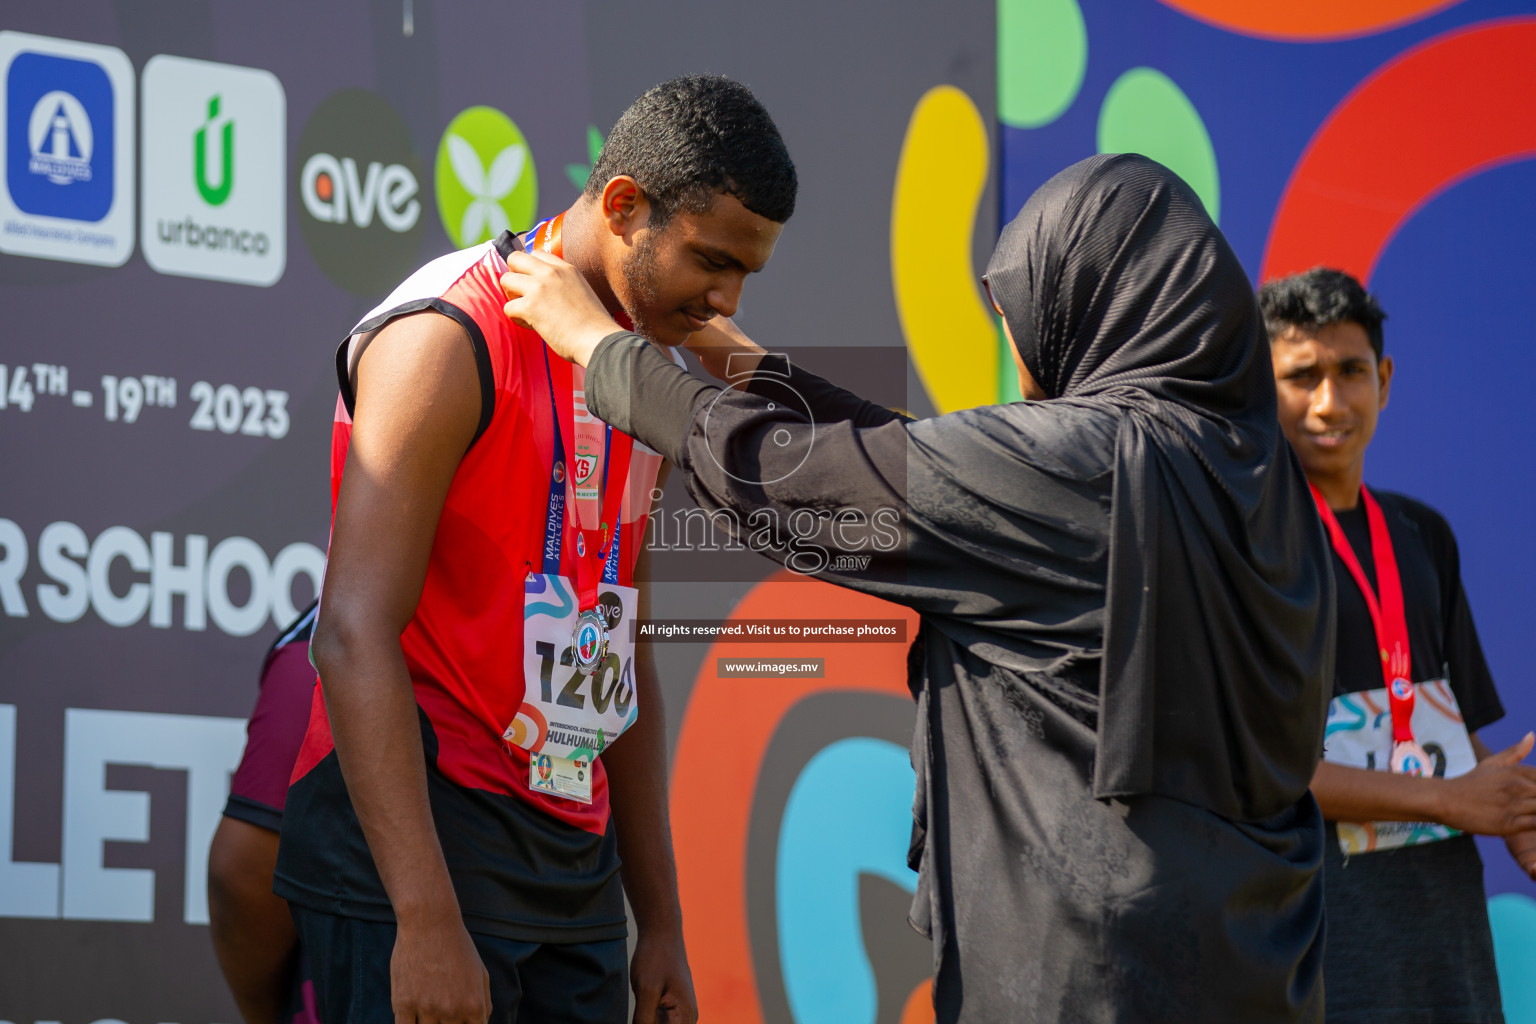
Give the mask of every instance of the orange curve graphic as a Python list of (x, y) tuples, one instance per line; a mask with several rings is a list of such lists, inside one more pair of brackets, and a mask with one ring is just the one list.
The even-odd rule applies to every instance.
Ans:
[(932, 978), (918, 984), (909, 996), (904, 1006), (898, 1024), (934, 1024), (936, 1014), (933, 1007)]
[(1395, 28), (1453, 6), (1462, 0), (1161, 0), (1164, 4), (1196, 19), (1239, 34), (1301, 42), (1331, 40), (1371, 34)]
[[(798, 701), (812, 694), (835, 690), (880, 693), (910, 699), (906, 684), (906, 643), (850, 644), (813, 641), (797, 644), (714, 643), (706, 655), (682, 722), (672, 766), (671, 819), (686, 943), (702, 1017), (742, 1024), (763, 1024), (757, 980), (753, 971), (746, 908), (747, 836), (760, 765), (780, 720)], [(780, 572), (756, 586), (731, 613), (730, 621), (765, 619), (906, 619), (908, 640), (915, 637), (919, 617), (908, 609), (824, 583)], [(716, 678), (716, 657), (824, 658), (824, 679), (741, 680)]]
[(1419, 687), (1417, 693), (1425, 699), (1426, 703), (1450, 721), (1457, 722), (1465, 721), (1460, 713), (1455, 709), (1453, 696), (1443, 682), (1437, 681), (1432, 684)]

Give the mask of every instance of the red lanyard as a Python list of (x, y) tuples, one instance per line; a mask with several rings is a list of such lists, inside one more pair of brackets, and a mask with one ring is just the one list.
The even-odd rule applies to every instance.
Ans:
[[(599, 587), (619, 532), (619, 519), (633, 448), (633, 438), (608, 426), (605, 430), (604, 486), (599, 509), (599, 521), (594, 529), (583, 528), (579, 503), (574, 493), (574, 446), (576, 442), (573, 365), (559, 357), (548, 360), (555, 397), (560, 406), (554, 411), (565, 427), (557, 432), (563, 442), (568, 493), (567, 506), (571, 508), (576, 527), (576, 583), (579, 606), (583, 611), (596, 607)], [(528, 247), (563, 258), (561, 238), (562, 214), (539, 226)]]
[(1315, 485), (1311, 488), (1315, 503), (1337, 553), (1354, 578), (1365, 599), (1374, 626), (1390, 708), (1394, 743), (1413, 742), (1411, 719), (1414, 706), (1414, 691), (1409, 678), (1411, 667), (1409, 640), (1402, 588), (1393, 546), (1381, 508), (1368, 489), (1362, 484), (1361, 496), (1366, 512), (1379, 591), (1373, 589), (1336, 516)]

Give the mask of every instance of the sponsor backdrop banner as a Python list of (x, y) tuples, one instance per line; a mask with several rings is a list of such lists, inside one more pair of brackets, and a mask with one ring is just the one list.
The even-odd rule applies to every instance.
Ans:
[[(1524, 295), (1536, 190), (1530, 61), (1536, 5), (1505, 0), (1386, 0), (1369, 6), (1179, 0), (899, 0), (881, 7), (817, 0), (761, 5), (501, 2), (74, 3), (0, 7), (0, 299), (0, 773), (0, 1022), (235, 1024), (207, 936), (206, 852), (242, 748), (262, 650), (316, 589), (324, 563), (333, 351), (341, 333), (420, 262), (561, 210), (576, 197), (609, 126), (643, 88), (677, 74), (714, 70), (748, 82), (774, 113), (802, 175), (801, 202), (769, 268), (749, 284), (738, 320), (767, 346), (922, 416), (1014, 397), (1011, 365), (975, 281), (999, 225), (1053, 171), (1095, 151), (1142, 150), (1192, 182), (1256, 278), (1330, 261), (1367, 276), (1386, 304), (1399, 381), (1372, 457), (1371, 478), (1440, 506), (1459, 530), (1466, 583), (1511, 717), (1488, 732), (1497, 748), (1536, 722), (1518, 651), (1536, 551), (1522, 526), (1533, 466), (1515, 444), (1531, 362), (1528, 319), (1506, 297)], [(912, 781), (903, 643), (659, 643), (672, 757), (673, 821), (689, 944), (702, 1009), (717, 1021), (925, 1021), (931, 949), (904, 924), (915, 876), (905, 865)], [(915, 622), (902, 611), (726, 551), (675, 486), (659, 511), (654, 614), (676, 620)], [(1536, 1019), (1536, 1002), (1512, 966), (1536, 949), (1536, 893), (1495, 842), (1484, 848), (1510, 1021)]]
[[(861, 347), (884, 368), (866, 378), (889, 404), (932, 409), (905, 355), (890, 271), (891, 190), (913, 107), (935, 85), (964, 90), (983, 146), (992, 117), (994, 8), (983, 0), (933, 9), (905, 0), (872, 22), (851, 4), (792, 3), (756, 13), (701, 4), (474, 2), (131, 4), (87, 1), (0, 8), (0, 294), (9, 310), (0, 337), (0, 943), (0, 1021), (232, 1024), (238, 1019), (208, 946), (206, 852), (242, 749), (261, 654), (280, 626), (311, 599), (321, 575), (329, 511), (326, 479), (335, 345), (342, 333), (417, 264), (559, 211), (575, 199), (608, 128), (638, 92), (664, 78), (700, 70), (731, 74), (753, 86), (778, 119), (805, 181), (800, 206), (771, 267), (749, 285), (742, 322), (797, 359), (849, 378)], [(910, 715), (897, 643), (871, 663), (828, 653), (821, 678), (718, 680), (710, 644), (668, 644), (661, 653), (673, 745), (689, 720), (694, 754), (719, 750), (716, 697), (770, 700), (747, 775), (695, 765), (678, 791), (691, 921), (722, 921), (741, 940), (713, 962), (698, 935), (700, 992), (715, 1019), (779, 1018), (854, 979), (856, 1005), (892, 1021), (929, 970), (926, 944), (902, 924), (912, 875), (904, 866)], [(740, 556), (715, 575), (677, 541), (678, 554), (657, 551), (658, 614), (715, 620), (756, 590), (770, 563)], [(964, 223), (944, 239), (969, 265), (995, 236), (993, 178), (982, 173), (959, 199)], [(700, 790), (723, 779), (742, 815), (717, 836), (698, 832)], [(857, 835), (825, 796), (850, 780), (869, 790), (870, 828)], [(780, 942), (831, 923), (833, 934), (801, 945), (838, 968), (828, 975), (802, 952), (780, 967)], [(715, 838), (732, 847), (733, 887), (708, 892)], [(893, 619), (832, 595), (814, 615)], [(820, 849), (830, 811), (861, 845)], [(775, 875), (780, 821), (793, 832), (786, 877)], [(804, 898), (817, 890), (842, 894), (831, 910)], [(690, 509), (678, 486), (667, 500), (668, 516)], [(827, 777), (796, 798), (795, 783), (806, 773)], [(700, 677), (713, 684), (703, 706), (690, 702)], [(791, 644), (767, 653), (810, 661)], [(802, 618), (801, 606), (756, 617)], [(949, 218), (939, 197), (926, 215)]]

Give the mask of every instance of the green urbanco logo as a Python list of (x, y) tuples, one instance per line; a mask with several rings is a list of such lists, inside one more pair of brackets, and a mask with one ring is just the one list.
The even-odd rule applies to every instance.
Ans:
[(462, 110), (449, 124), (438, 147), (435, 170), (436, 194), (440, 217), (448, 235), (459, 247), (469, 247), (493, 238), (508, 229), (524, 230), (532, 225), (537, 205), (537, 176), (529, 146), (517, 125), (501, 111), (483, 105)]
[(219, 143), (221, 169), (216, 184), (210, 184), (208, 172), (209, 135), (215, 131), (215, 123), (220, 117), (221, 96), (215, 95), (208, 100), (208, 115), (205, 124), (196, 131), (194, 149), (194, 172), (197, 188), (203, 199), (211, 206), (219, 206), (229, 198), (233, 182), (234, 140), (234, 122), (232, 118), (224, 118), (221, 135), (215, 136)]

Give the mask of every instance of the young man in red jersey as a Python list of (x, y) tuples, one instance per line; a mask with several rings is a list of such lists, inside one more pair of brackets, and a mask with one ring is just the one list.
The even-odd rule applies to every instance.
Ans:
[(609, 309), (661, 346), (677, 346), (715, 316), (734, 313), (746, 275), (764, 267), (795, 202), (796, 172), (771, 118), (745, 87), (720, 77), (679, 78), (648, 91), (618, 121), (578, 203), (521, 238), (509, 235), (428, 263), (353, 330), (337, 355), (341, 397), (333, 443), (333, 524), (328, 566), (312, 647), (321, 680), (285, 812), (275, 891), (289, 900), (311, 961), (320, 1016), (328, 1024), (379, 1019), (436, 1024), (556, 1020), (621, 1021), (627, 1012), (624, 894), (639, 926), (630, 972), (638, 1021), (693, 1021), (697, 1015), (683, 942), (668, 824), (664, 724), (655, 672), (645, 647), (632, 648), (628, 623), (639, 614), (635, 566), (659, 458), (585, 414), (578, 370), (548, 352), (539, 337), (506, 319), (499, 279), (510, 251), (538, 246), (575, 264)]
[[(1481, 860), (1472, 834), (1501, 835), (1521, 867), (1536, 878), (1536, 768), (1522, 762), (1532, 752), (1532, 735), (1495, 754), (1477, 733), (1505, 715), (1463, 589), (1456, 538), (1443, 516), (1411, 497), (1365, 486), (1364, 459), (1390, 392), (1394, 361), (1383, 353), (1383, 311), (1357, 280), (1342, 271), (1321, 267), (1263, 285), (1259, 298), (1271, 342), (1281, 427), (1297, 453), (1332, 541), (1337, 595), (1337, 649), (1324, 755), (1310, 786), (1327, 823), (1323, 875), (1328, 931), (1324, 960), (1327, 1020), (1336, 1024), (1411, 1020), (1425, 1024), (1502, 1021)], [(1394, 955), (1382, 956), (1384, 942), (1395, 943)]]

